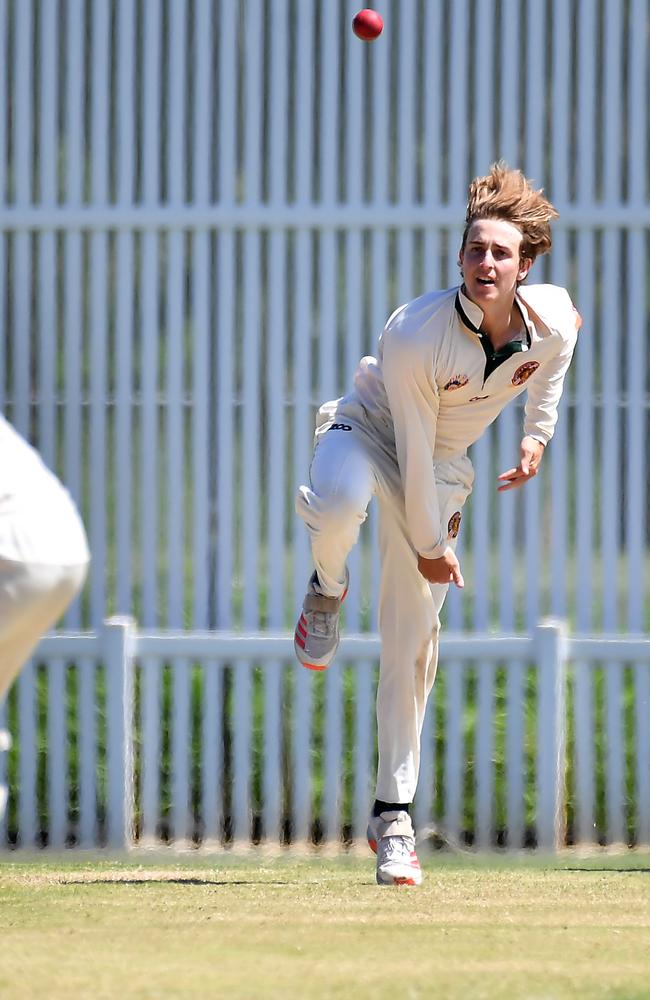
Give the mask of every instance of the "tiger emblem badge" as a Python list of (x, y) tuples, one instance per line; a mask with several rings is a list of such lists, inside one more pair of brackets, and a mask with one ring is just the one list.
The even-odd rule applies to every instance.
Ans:
[(539, 367), (540, 363), (536, 361), (530, 361), (519, 366), (516, 370), (512, 378), (512, 385), (519, 386), (525, 383), (534, 373)]
[(453, 539), (458, 536), (462, 516), (460, 511), (456, 511), (451, 517), (448, 524), (448, 538)]

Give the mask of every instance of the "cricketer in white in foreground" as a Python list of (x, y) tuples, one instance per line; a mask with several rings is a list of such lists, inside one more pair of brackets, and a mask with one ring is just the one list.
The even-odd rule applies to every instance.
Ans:
[(535, 476), (557, 420), (557, 409), (581, 321), (565, 289), (550, 285), (522, 286), (535, 259), (551, 248), (550, 220), (558, 214), (548, 200), (519, 172), (500, 163), (470, 185), (465, 227), (459, 257), (462, 285), (425, 294), (393, 312), (379, 341), (378, 357), (361, 359), (350, 394), (320, 407), (309, 486), (300, 486), (295, 507), (309, 530), (314, 569), (295, 634), (296, 656), (308, 669), (325, 669), (335, 654), (339, 639), (338, 618), (347, 587), (346, 557), (357, 540), (372, 495), (378, 497), (381, 570), (379, 616), (381, 651), (377, 708), (379, 759), (375, 802), (368, 830), (369, 845), (377, 852), (377, 881), (381, 884), (420, 884), (421, 878), (409, 808), (418, 782), (421, 734), (427, 700), (436, 676), (440, 612), (449, 584), (465, 586), (455, 548), (465, 502), (472, 489), (473, 471), (467, 451), (510, 400), (527, 391), (519, 464), (500, 475), (499, 491), (517, 488)]
[[(89, 554), (85, 532), (72, 498), (37, 453), (0, 414), (0, 702), (42, 636), (59, 618), (82, 586), (88, 566)], [(10, 747), (9, 733), (0, 729), (0, 753)], [(4, 812), (7, 794), (6, 786), (0, 784), (0, 818)]]

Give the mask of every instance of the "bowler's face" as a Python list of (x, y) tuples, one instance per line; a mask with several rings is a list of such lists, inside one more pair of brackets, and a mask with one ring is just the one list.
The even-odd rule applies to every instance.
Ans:
[(460, 252), (459, 258), (463, 273), (465, 288), (469, 298), (481, 307), (490, 304), (497, 305), (512, 299), (518, 282), (524, 279), (531, 265), (529, 260), (520, 258), (522, 234), (516, 227), (506, 221), (495, 219), (476, 220), (470, 227), (464, 248)]

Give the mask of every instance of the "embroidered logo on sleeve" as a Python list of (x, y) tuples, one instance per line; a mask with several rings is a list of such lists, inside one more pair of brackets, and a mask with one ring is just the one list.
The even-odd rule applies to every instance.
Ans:
[(460, 511), (456, 511), (451, 517), (448, 524), (448, 538), (453, 539), (457, 537), (459, 530), (462, 516)]
[(519, 386), (525, 383), (534, 373), (539, 367), (540, 362), (532, 361), (520, 365), (516, 370), (512, 378), (512, 385)]
[(446, 391), (453, 391), (463, 387), (469, 382), (469, 377), (464, 374), (456, 374), (442, 387)]

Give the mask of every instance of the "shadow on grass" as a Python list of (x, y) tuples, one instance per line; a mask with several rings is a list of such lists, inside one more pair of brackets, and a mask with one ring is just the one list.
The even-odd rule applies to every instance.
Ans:
[(559, 869), (560, 871), (575, 872), (588, 872), (601, 873), (620, 874), (641, 873), (650, 875), (650, 867), (623, 867), (619, 868), (609, 867), (591, 867), (585, 866), (583, 867), (563, 867)]
[(223, 887), (228, 886), (288, 886), (295, 885), (299, 883), (287, 881), (250, 879), (252, 880), (221, 880), (194, 878), (163, 877), (138, 879), (130, 878), (118, 878), (113, 877), (104, 879), (98, 878), (90, 879), (62, 880), (61, 885), (85, 885), (167, 885), (171, 884), (182, 885), (211, 886)]

